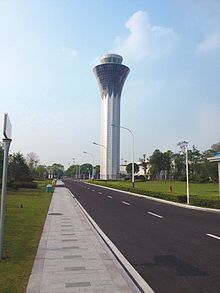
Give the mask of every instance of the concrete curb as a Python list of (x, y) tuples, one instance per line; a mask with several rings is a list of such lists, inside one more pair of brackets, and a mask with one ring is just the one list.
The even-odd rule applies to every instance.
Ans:
[(160, 202), (161, 203), (167, 204), (179, 207), (188, 209), (192, 209), (207, 212), (220, 213), (220, 210), (218, 209), (207, 208), (195, 206), (169, 201), (162, 199), (151, 197), (139, 194), (126, 191), (120, 190), (121, 189), (116, 189), (104, 186), (91, 183), (85, 182), (83, 182), (89, 185), (91, 185), (104, 188), (111, 190), (116, 191), (123, 193), (124, 193), (138, 197), (140, 197), (151, 200)]
[(85, 215), (89, 221), (93, 226), (97, 232), (101, 237), (106, 244), (118, 260), (122, 266), (126, 271), (132, 279), (141, 290), (146, 293), (155, 293), (152, 289), (147, 283), (127, 260), (118, 249), (114, 244), (105, 234), (97, 224), (87, 212), (75, 197), (73, 193), (67, 188), (71, 195), (78, 205)]

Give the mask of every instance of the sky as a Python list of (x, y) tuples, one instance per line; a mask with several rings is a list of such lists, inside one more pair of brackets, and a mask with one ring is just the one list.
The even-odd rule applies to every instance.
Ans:
[[(131, 69), (123, 89), (121, 101), (121, 125), (131, 129), (135, 137), (135, 161), (145, 154), (148, 158), (155, 149), (178, 151), (177, 142), (185, 140), (189, 142), (189, 147), (196, 146), (202, 151), (208, 149), (213, 144), (220, 141), (220, 4), (220, 0), (157, 0), (111, 0), (49, 0), (0, 0), (0, 125), (3, 125), (4, 113), (8, 113), (12, 124), (12, 137), (11, 152), (22, 152), (25, 156), (32, 151), (37, 154), (42, 164), (50, 165), (54, 163), (62, 163), (66, 168), (72, 163), (74, 158), (77, 163), (91, 162), (92, 157), (82, 151), (94, 154), (95, 164), (99, 164), (99, 147), (91, 144), (100, 140), (100, 94), (98, 85), (92, 70), (95, 65), (99, 64), (99, 57), (106, 52), (118, 53), (123, 56), (123, 63)], [(131, 162), (131, 135), (122, 129), (121, 134), (121, 159)]]

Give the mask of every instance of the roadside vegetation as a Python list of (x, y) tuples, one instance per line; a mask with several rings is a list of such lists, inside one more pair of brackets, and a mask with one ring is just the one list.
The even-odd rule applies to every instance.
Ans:
[[(65, 168), (60, 164), (55, 163), (51, 166), (47, 166), (40, 163), (38, 156), (34, 153), (30, 153), (25, 156), (20, 152), (9, 154), (7, 189), (5, 211), (5, 216), (3, 258), (0, 262), (0, 293), (24, 293), (25, 291), (36, 253), (45, 220), (51, 199), (52, 192), (46, 192), (46, 185), (53, 182), (47, 179), (49, 175), (59, 179), (63, 174)], [(4, 152), (2, 144), (0, 142), (0, 188), (3, 168), (3, 154)]]
[(38, 187), (34, 189), (32, 188), (20, 188), (16, 190), (10, 188), (7, 193), (6, 201), (5, 218), (4, 244), (3, 251), (4, 259), (0, 261), (0, 293), (24, 293), (32, 268), (38, 245), (47, 213), (51, 198), (52, 193), (46, 193), (46, 185), (52, 181), (50, 180), (46, 180), (44, 181), (36, 181)]
[[(134, 164), (135, 176), (135, 188), (131, 187), (132, 163), (126, 164), (126, 173), (122, 174), (120, 180), (115, 181), (95, 180), (90, 180), (89, 182), (130, 192), (181, 203), (186, 203), (186, 176), (185, 153), (175, 153), (170, 150), (162, 152), (157, 148), (149, 158), (147, 158), (145, 153), (139, 160), (139, 164)], [(189, 180), (190, 184), (190, 204), (192, 205), (220, 209), (220, 197), (218, 187), (218, 170), (217, 163), (212, 163), (207, 160), (220, 151), (220, 142), (212, 145), (210, 149), (202, 152), (198, 150), (195, 146), (188, 150)], [(142, 174), (138, 173), (142, 167)]]
[[(167, 180), (186, 181), (186, 172), (185, 157), (185, 153), (179, 152), (173, 152), (169, 150), (162, 152), (157, 148), (150, 157), (146, 159), (145, 155), (139, 159), (140, 165), (144, 170), (144, 174), (145, 179), (152, 180)], [(195, 183), (212, 183), (218, 182), (218, 172), (217, 163), (209, 163), (208, 158), (213, 156), (216, 152), (220, 152), (220, 142), (212, 145), (210, 149), (204, 151), (200, 151), (196, 146), (192, 146), (192, 148), (188, 150), (189, 176), (190, 182)], [(131, 171), (131, 168), (128, 164), (127, 171), (130, 175)]]
[[(64, 172), (64, 166), (60, 164), (56, 163), (52, 164), (51, 166), (47, 166), (43, 164), (40, 164), (40, 161), (36, 153), (30, 152), (25, 156), (20, 152), (9, 154), (8, 171), (8, 179), (7, 186), (15, 189), (24, 187), (25, 188), (37, 188), (36, 180), (45, 180), (49, 175), (54, 178), (61, 178)], [(4, 153), (3, 146), (0, 142), (0, 188), (1, 186), (2, 175), (3, 169), (3, 159)]]
[[(186, 183), (180, 181), (168, 180), (135, 182), (135, 186), (136, 187), (132, 188), (130, 180), (124, 181), (90, 180), (89, 183), (97, 184), (108, 187), (140, 194), (147, 196), (158, 198), (181, 203), (186, 203)], [(218, 183), (206, 183), (201, 184), (197, 183), (190, 183), (190, 204), (192, 205), (220, 209), (220, 197), (218, 191)]]

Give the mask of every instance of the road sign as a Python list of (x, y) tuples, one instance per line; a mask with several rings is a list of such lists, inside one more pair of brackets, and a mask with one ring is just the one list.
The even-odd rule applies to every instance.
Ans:
[(5, 113), (4, 116), (4, 123), (3, 130), (3, 134), (6, 139), (11, 139), (12, 128), (10, 120), (8, 114)]

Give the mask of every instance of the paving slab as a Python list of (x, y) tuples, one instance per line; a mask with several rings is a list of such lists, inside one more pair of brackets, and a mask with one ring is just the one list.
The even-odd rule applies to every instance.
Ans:
[(141, 292), (123, 268), (82, 211), (76, 201), (62, 184), (62, 182), (58, 181), (58, 186), (55, 188), (41, 238), (27, 288), (25, 293), (42, 293), (97, 292), (105, 293), (130, 292)]

